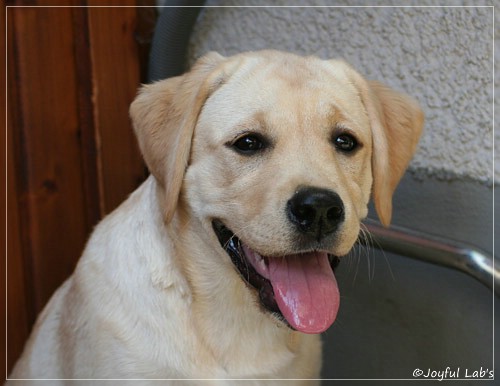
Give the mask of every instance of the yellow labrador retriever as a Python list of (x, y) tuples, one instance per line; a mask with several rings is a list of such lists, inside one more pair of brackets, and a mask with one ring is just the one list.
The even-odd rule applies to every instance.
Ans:
[(254, 378), (255, 384), (270, 385), (278, 378), (296, 379), (289, 384), (316, 384), (321, 364), (320, 333), (332, 326), (339, 308), (339, 291), (332, 267), (355, 243), (372, 194), (382, 224), (390, 224), (392, 195), (414, 151), (423, 125), (423, 115), (416, 101), (381, 84), (367, 81), (344, 62), (270, 51), (246, 53), (226, 58), (212, 52), (199, 60), (188, 74), (144, 86), (131, 107), (131, 115), (141, 150), (152, 174), (124, 203), (97, 226), (73, 275), (59, 288), (39, 318), (23, 354), (10, 378), (91, 379), (141, 379), (141, 385), (149, 385), (149, 379), (167, 379), (165, 385), (178, 379), (215, 379), (211, 384), (233, 384), (226, 379)]

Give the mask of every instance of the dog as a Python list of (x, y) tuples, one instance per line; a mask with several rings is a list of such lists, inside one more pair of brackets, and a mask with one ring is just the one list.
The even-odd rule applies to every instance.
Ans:
[(141, 385), (153, 384), (153, 379), (163, 379), (165, 384), (199, 384), (201, 379), (214, 380), (209, 384), (231, 384), (238, 379), (254, 379), (253, 384), (272, 385), (285, 378), (293, 385), (317, 385), (321, 366), (320, 333), (332, 326), (338, 312), (340, 296), (333, 268), (355, 245), (371, 196), (381, 222), (388, 227), (391, 219), (392, 196), (416, 148), (425, 119), (417, 101), (378, 82), (368, 81), (342, 60), (326, 60), (269, 50), (224, 57), (214, 52), (203, 56), (187, 74), (143, 86), (129, 111), (143, 156), (152, 175), (117, 209), (97, 225), (72, 276), (56, 292), (39, 317), (26, 347), (9, 378), (52, 379), (51, 385), (63, 384), (65, 379), (80, 379), (85, 385), (103, 379), (140, 379)]

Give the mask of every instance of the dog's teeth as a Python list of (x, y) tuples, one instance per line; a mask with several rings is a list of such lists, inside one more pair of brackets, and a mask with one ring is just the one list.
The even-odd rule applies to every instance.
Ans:
[(259, 261), (260, 262), (258, 262), (262, 270), (267, 270), (267, 265), (265, 261), (261, 256)]

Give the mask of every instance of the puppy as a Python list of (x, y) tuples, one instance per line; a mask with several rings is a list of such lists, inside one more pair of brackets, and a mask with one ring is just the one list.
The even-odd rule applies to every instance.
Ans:
[[(317, 384), (321, 362), (320, 333), (332, 326), (339, 308), (339, 291), (332, 267), (355, 243), (372, 194), (380, 221), (387, 226), (391, 220), (391, 197), (413, 154), (423, 126), (423, 115), (416, 101), (381, 84), (367, 81), (344, 62), (270, 51), (244, 53), (228, 58), (212, 53), (205, 56), (187, 74), (144, 86), (130, 109), (139, 145), (152, 174), (129, 198), (96, 227), (72, 276), (58, 289), (40, 316), (11, 378), (86, 379), (141, 379), (141, 385), (149, 385), (152, 379), (165, 379), (164, 384), (173, 384), (180, 379), (191, 379), (191, 384), (200, 384), (196, 379), (213, 379), (212, 384), (232, 384), (228, 379), (255, 378), (254, 384), (271, 385), (281, 378), (293, 379), (290, 384)], [(52, 380), (51, 386), (65, 382)]]

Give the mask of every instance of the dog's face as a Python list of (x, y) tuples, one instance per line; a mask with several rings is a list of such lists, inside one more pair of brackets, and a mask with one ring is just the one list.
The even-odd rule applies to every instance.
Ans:
[(373, 189), (377, 211), (385, 225), (390, 221), (392, 194), (415, 148), (422, 126), (422, 115), (417, 105), (409, 98), (378, 84), (369, 84), (343, 62), (321, 60), (268, 51), (241, 55), (227, 59), (213, 54), (205, 58), (187, 75), (148, 86), (132, 107), (132, 117), (144, 155), (152, 172), (165, 190), (167, 222), (173, 215), (180, 196), (190, 216), (197, 219), (227, 253), (251, 291), (255, 292), (266, 309), (281, 315), (292, 328), (309, 333), (321, 333), (334, 322), (339, 303), (339, 293), (331, 265), (350, 250), (358, 237), (360, 222), (367, 214), (367, 205)]
[(369, 122), (361, 101), (354, 86), (348, 83), (341, 71), (343, 64), (325, 65), (320, 61), (314, 66), (304, 66), (302, 58), (290, 57), (287, 63), (269, 61), (265, 66), (257, 60), (244, 66), (207, 100), (200, 114), (194, 134), (190, 165), (186, 174), (186, 190), (189, 201), (198, 218), (219, 220), (249, 246), (265, 256), (283, 256), (299, 252), (322, 250), (340, 256), (345, 255), (351, 248), (357, 237), (360, 220), (365, 217), (372, 184), (371, 161), (372, 142)]

